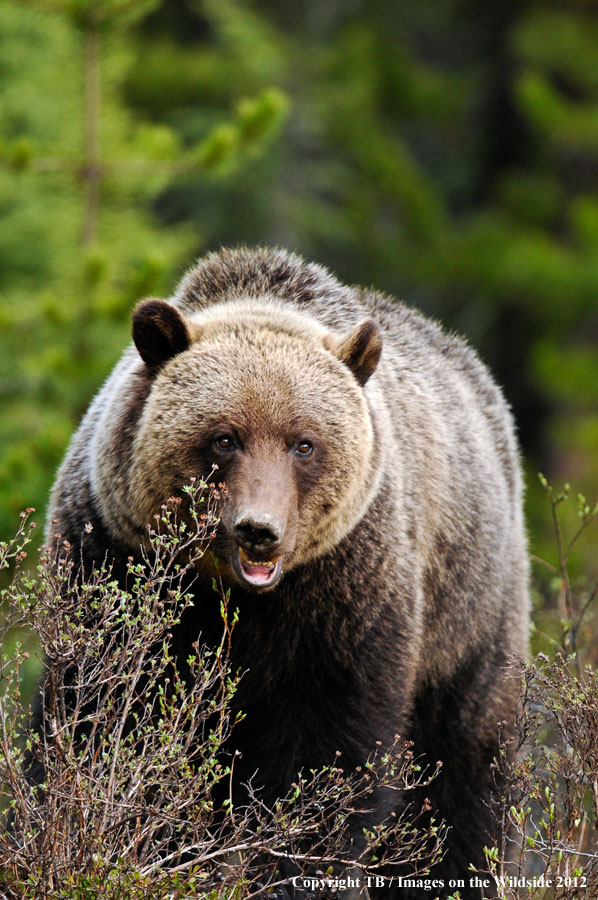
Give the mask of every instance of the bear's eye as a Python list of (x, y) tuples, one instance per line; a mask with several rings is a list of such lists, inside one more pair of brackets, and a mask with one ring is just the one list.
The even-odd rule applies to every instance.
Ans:
[(314, 446), (310, 441), (304, 440), (296, 444), (295, 452), (297, 455), (304, 458), (310, 456), (313, 452)]
[(223, 434), (218, 436), (215, 440), (215, 444), (218, 448), (218, 449), (226, 451), (234, 449), (235, 443), (234, 438), (229, 434)]

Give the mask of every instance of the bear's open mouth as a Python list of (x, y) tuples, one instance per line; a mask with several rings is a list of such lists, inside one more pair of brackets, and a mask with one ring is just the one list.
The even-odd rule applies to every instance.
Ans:
[(242, 580), (254, 587), (270, 587), (277, 583), (282, 573), (282, 556), (274, 556), (270, 559), (253, 559), (244, 548), (238, 547), (238, 553), (234, 555), (235, 569)]

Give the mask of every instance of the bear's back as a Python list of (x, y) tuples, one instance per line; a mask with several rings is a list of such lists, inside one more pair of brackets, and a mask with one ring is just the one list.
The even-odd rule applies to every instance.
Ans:
[[(494, 385), (475, 353), (462, 338), (447, 333), (433, 321), (402, 302), (375, 291), (341, 284), (328, 270), (284, 250), (263, 248), (253, 249), (241, 247), (210, 253), (185, 275), (172, 301), (187, 314), (194, 314), (220, 303), (244, 299), (282, 302), (309, 315), (325, 326), (343, 333), (365, 318), (372, 316), (380, 326), (387, 349), (400, 357), (403, 367), (408, 360), (415, 369), (420, 364), (425, 370), (430, 371), (430, 354), (437, 357), (437, 365), (443, 360), (489, 386)], [(501, 394), (495, 388), (495, 397)]]

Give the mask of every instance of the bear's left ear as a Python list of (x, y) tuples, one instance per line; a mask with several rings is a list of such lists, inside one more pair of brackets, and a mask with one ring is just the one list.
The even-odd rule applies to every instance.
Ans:
[(353, 373), (359, 383), (364, 386), (378, 365), (382, 349), (382, 340), (378, 326), (372, 318), (362, 322), (336, 345), (333, 352)]
[(132, 332), (134, 342), (141, 357), (149, 367), (158, 367), (171, 358), (187, 349), (191, 342), (189, 333), (185, 322), (179, 312), (167, 302), (160, 299), (148, 299), (138, 304), (133, 313)]

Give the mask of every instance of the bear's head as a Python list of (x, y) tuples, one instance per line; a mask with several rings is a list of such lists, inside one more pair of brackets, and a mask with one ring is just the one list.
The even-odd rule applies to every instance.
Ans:
[(276, 585), (285, 571), (327, 552), (347, 534), (364, 513), (375, 488), (372, 423), (363, 387), (377, 366), (381, 351), (381, 338), (374, 320), (365, 320), (342, 335), (334, 335), (310, 317), (272, 301), (247, 300), (218, 304), (189, 316), (163, 300), (145, 300), (136, 309), (133, 320), (133, 338), (151, 384), (134, 433), (128, 477), (130, 496), (129, 512), (140, 525), (149, 521), (166, 497), (178, 491), (194, 476), (206, 477), (216, 463), (218, 481), (226, 483), (227, 490), (214, 549), (225, 577), (253, 590), (268, 590)]

